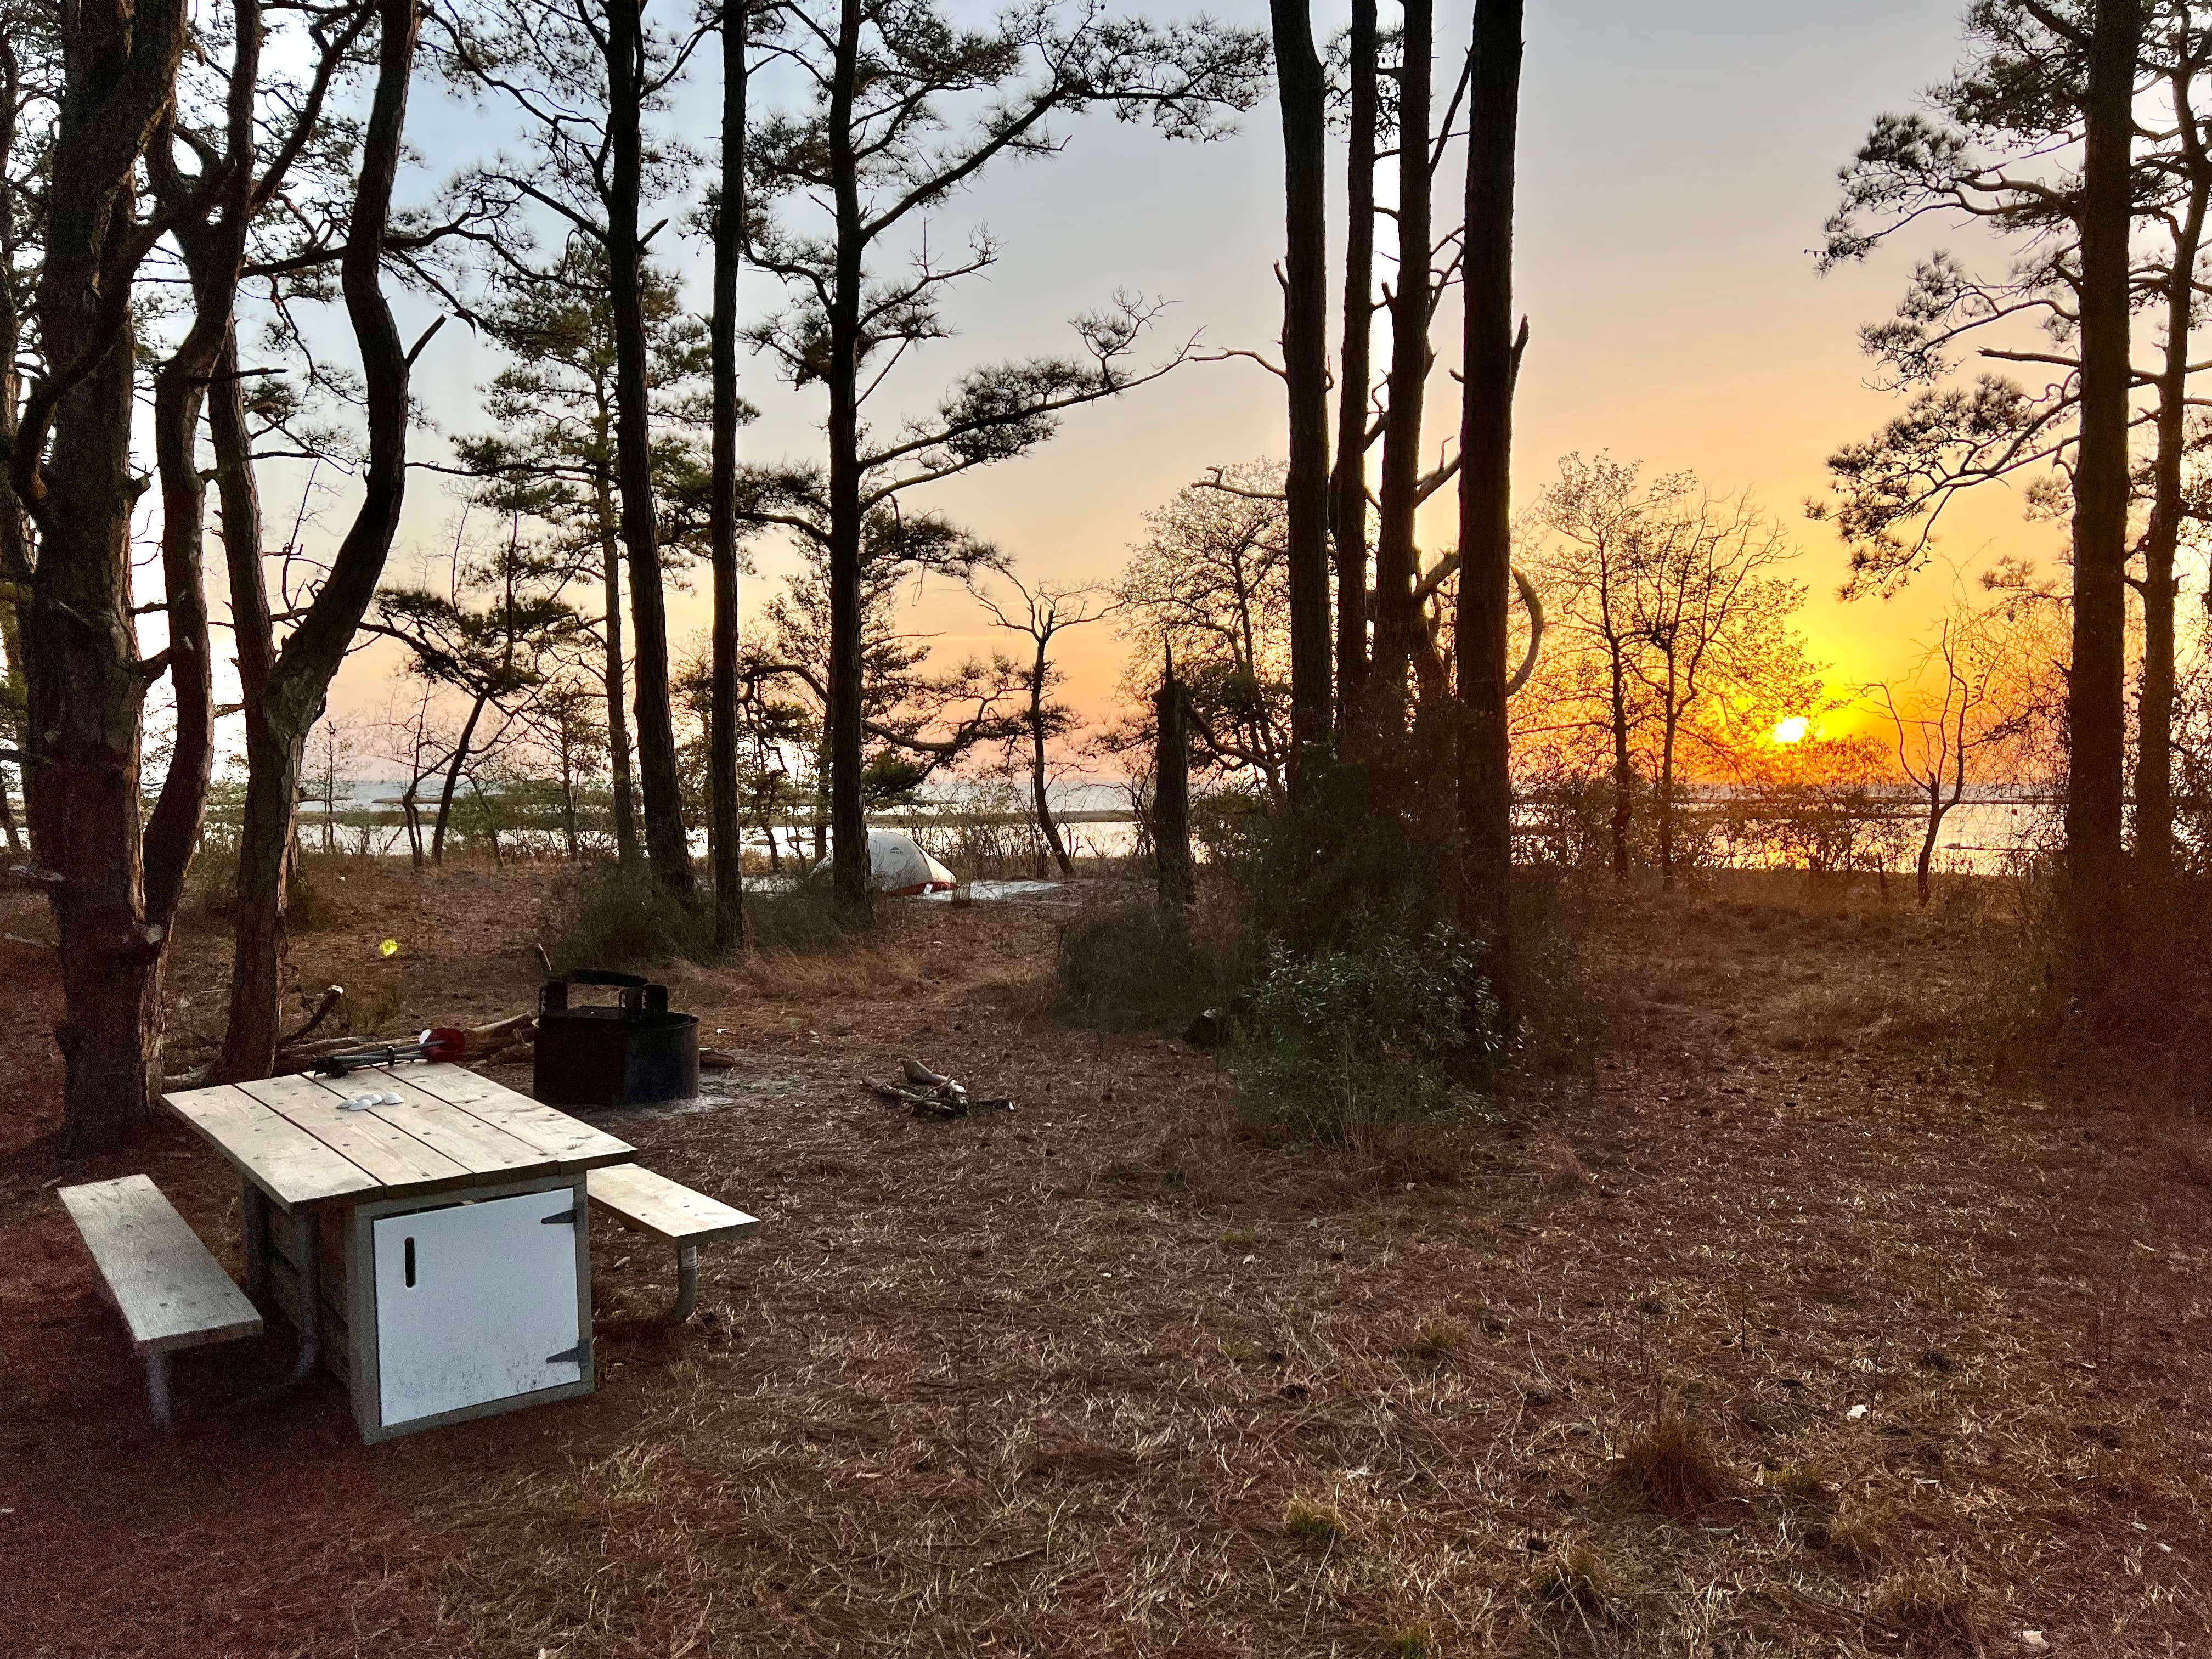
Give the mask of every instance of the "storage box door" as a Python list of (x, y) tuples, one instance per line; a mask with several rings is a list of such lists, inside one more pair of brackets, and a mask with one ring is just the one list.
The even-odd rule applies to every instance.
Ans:
[(581, 1378), (576, 1226), (583, 1224), (575, 1192), (566, 1188), (380, 1218), (373, 1223), (380, 1416), (386, 1427), (575, 1382)]

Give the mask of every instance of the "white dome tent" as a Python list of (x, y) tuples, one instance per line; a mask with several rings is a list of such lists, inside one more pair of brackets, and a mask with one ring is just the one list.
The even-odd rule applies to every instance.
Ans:
[[(877, 892), (896, 896), (923, 896), (937, 891), (951, 891), (958, 884), (953, 873), (922, 849), (909, 833), (900, 830), (870, 829), (868, 834), (872, 885)], [(828, 879), (831, 866), (826, 860), (812, 872), (812, 879)]]
[(937, 890), (950, 890), (957, 885), (956, 878), (948, 869), (932, 857), (906, 831), (872, 829), (867, 832), (872, 880), (876, 890), (895, 896), (921, 896)]

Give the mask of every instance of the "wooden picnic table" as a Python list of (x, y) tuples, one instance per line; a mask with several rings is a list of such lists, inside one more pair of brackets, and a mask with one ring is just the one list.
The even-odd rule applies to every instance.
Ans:
[[(338, 1079), (301, 1074), (178, 1092), (164, 1103), (234, 1165), (245, 1181), (287, 1213), (416, 1194), (631, 1161), (636, 1153), (629, 1143), (456, 1065), (437, 1063), (359, 1070)], [(398, 1094), (402, 1103), (356, 1111), (343, 1109), (347, 1100), (370, 1092)]]
[[(585, 1172), (634, 1158), (627, 1142), (458, 1066), (441, 1063), (360, 1069), (338, 1078), (299, 1075), (178, 1092), (164, 1103), (238, 1170), (249, 1295), (268, 1294), (295, 1322), (301, 1340), (289, 1384), (325, 1362), (347, 1382), (364, 1437), (369, 1440), (515, 1406), (588, 1393), (592, 1385)], [(547, 1306), (573, 1349), (543, 1355)], [(398, 1095), (398, 1102), (349, 1110), (347, 1101), (370, 1094)], [(416, 1238), (427, 1259), (421, 1293), (400, 1297), (398, 1285), (416, 1292)], [(558, 1222), (573, 1229), (557, 1238), (536, 1224)], [(343, 1340), (323, 1342), (323, 1325), (336, 1327)], [(573, 1287), (574, 1317), (558, 1305)]]

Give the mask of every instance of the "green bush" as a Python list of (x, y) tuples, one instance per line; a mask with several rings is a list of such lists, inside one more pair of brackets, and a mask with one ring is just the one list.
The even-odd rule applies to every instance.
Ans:
[(1261, 1125), (1321, 1144), (1360, 1149), (1394, 1126), (1438, 1115), (1451, 1105), (1457, 1083), (1485, 1072), (1500, 1053), (1499, 1012), (1474, 946), (1455, 929), (1439, 926), (1418, 941), (1376, 932), (1353, 945), (1299, 955), (1278, 944), (1250, 994), (1250, 1015), (1238, 1041), (1238, 1066), (1253, 1098), (1252, 1115)]

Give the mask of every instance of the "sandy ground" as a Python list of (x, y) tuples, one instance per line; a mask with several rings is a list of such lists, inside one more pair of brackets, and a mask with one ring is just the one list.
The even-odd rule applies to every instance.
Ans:
[[(592, 1656), (988, 1652), (1081, 1655), (2212, 1653), (2212, 1436), (2206, 1418), (2212, 1162), (2194, 1127), (2144, 1107), (2130, 1078), (2091, 1101), (1997, 1079), (1944, 1017), (1985, 966), (1985, 939), (1875, 893), (1817, 894), (1782, 878), (1600, 908), (1585, 952), (1610, 1029), (1576, 1066), (1533, 1079), (1408, 1176), (1243, 1139), (1221, 1066), (1165, 1034), (1102, 1035), (1057, 1024), (1041, 996), (1064, 905), (897, 905), (879, 944), (836, 958), (673, 973), (674, 998), (741, 1059), (692, 1109), (608, 1115), (649, 1165), (760, 1215), (758, 1236), (708, 1252), (702, 1316), (672, 1339), (652, 1327), (672, 1267), (649, 1240), (594, 1228), (601, 1387), (595, 1397), (365, 1449), (328, 1378), (276, 1407), (231, 1413), (221, 1355), (186, 1356), (175, 1441), (150, 1433), (136, 1364), (51, 1188), (143, 1168), (234, 1266), (237, 1193), (213, 1154), (166, 1127), (129, 1158), (76, 1164), (55, 1155), (51, 956), (0, 942), (9, 1068), (0, 1081), (0, 1650), (10, 1655)], [(526, 872), (458, 872), (422, 881), (319, 876), (320, 927), (299, 941), (301, 983), (341, 980), (363, 1028), (476, 1020), (527, 1006), (545, 882)], [(1018, 1098), (1013, 1115), (923, 1124), (884, 1108), (859, 1085), (906, 1054)], [(173, 980), (179, 1025), (211, 1030), (223, 1000), (216, 923), (199, 917)], [(1667, 1423), (1704, 1449), (1692, 1501), (1665, 1513)], [(11, 900), (0, 925), (35, 939), (44, 916)]]

